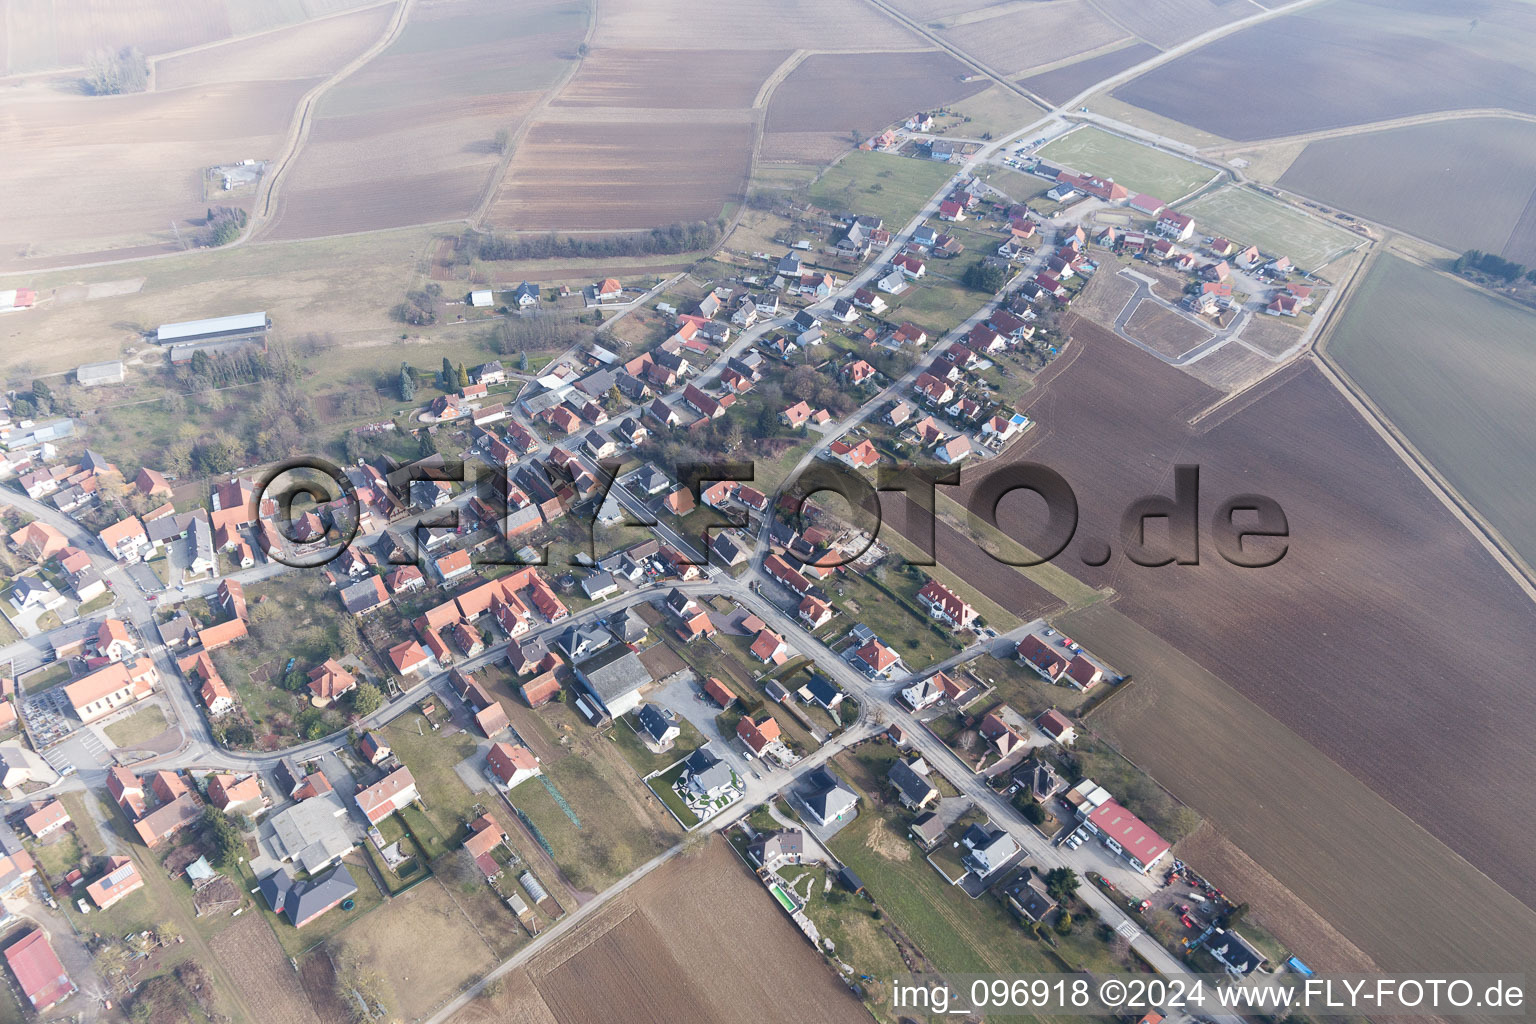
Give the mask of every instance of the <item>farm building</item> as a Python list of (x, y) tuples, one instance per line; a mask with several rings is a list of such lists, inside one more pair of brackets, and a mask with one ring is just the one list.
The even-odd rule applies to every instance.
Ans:
[(108, 361), (81, 365), (76, 372), (77, 382), (83, 387), (92, 387), (101, 385), (122, 383), (125, 375), (124, 364), (120, 361)]
[(156, 343), (161, 345), (182, 344), (196, 345), (220, 341), (250, 338), (265, 335), (272, 325), (265, 312), (250, 313), (159, 325), (156, 332)]
[(22, 992), (35, 1012), (44, 1013), (77, 990), (52, 948), (44, 931), (35, 929), (6, 948), (5, 956)]
[(491, 306), (493, 303), (493, 292), (489, 289), (473, 290), (469, 297), (471, 306), (478, 308)]

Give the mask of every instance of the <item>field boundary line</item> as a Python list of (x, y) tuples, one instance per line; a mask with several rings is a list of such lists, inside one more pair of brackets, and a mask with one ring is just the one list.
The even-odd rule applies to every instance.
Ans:
[(484, 222), (501, 191), (512, 162), (538, 117), (547, 111), (552, 101), (560, 95), (579, 71), (591, 46), (599, 20), (599, 0), (589, 0), (584, 5), (588, 12), (588, 23), (577, 52), (577, 57), (558, 81), (545, 89), (539, 101), (522, 119), (509, 139), (505, 151), (492, 174), (488, 178), (482, 194), (474, 208), (464, 220), (472, 230), (485, 231)]
[(1430, 460), (1421, 453), (1351, 378), (1324, 353), (1315, 352), (1315, 363), (1324, 375), (1393, 451), (1487, 551), (1531, 601), (1536, 602), (1536, 574), (1494, 526), (1485, 520), (1480, 512), (1446, 480)]
[(319, 99), (337, 84), (349, 77), (385, 51), (399, 38), (407, 23), (417, 0), (400, 0), (398, 9), (383, 35), (361, 54), (315, 86), (301, 99), (296, 119), (285, 138), (283, 154), (276, 162), (276, 169), (265, 181), (265, 191), (253, 205), (249, 224), (243, 235), (231, 245), (239, 245), (253, 239), (258, 232), (271, 224), (274, 197), (279, 199), (282, 180), (300, 154), (313, 126), (315, 108)]
[(1536, 123), (1536, 115), (1504, 108), (1462, 108), (1458, 109), (1412, 115), (1356, 125), (1325, 129), (1272, 138), (1239, 145), (1209, 147), (1198, 152), (1217, 157), (1253, 150), (1372, 134), (1445, 121), (1475, 118), (1505, 119)]
[[(1356, 268), (1350, 279), (1343, 284), (1326, 322), (1319, 328), (1313, 346), (1313, 361), (1323, 374), (1392, 450), (1480, 543), (1530, 600), (1536, 603), (1536, 571), (1501, 533), (1440, 471), (1375, 403), (1368, 394), (1329, 354), (1328, 347), (1332, 334), (1346, 309), (1353, 285), (1388, 250), (1384, 247), (1369, 252)], [(1505, 302), (1510, 301), (1416, 258), (1408, 257), (1410, 262), (1441, 274), (1478, 293), (1492, 295)], [(1405, 254), (1393, 248), (1392, 256), (1403, 259)], [(1527, 309), (1519, 303), (1509, 303), (1517, 308)]]
[(147, 57), (146, 61), (149, 66), (149, 87), (144, 91), (159, 92), (156, 74), (160, 62), (207, 51), (219, 46), (248, 41), (290, 29), (320, 23), (355, 14), (359, 12), (398, 3), (400, 0), (372, 0), (353, 7), (337, 10), (317, 17), (309, 18), (190, 46)]

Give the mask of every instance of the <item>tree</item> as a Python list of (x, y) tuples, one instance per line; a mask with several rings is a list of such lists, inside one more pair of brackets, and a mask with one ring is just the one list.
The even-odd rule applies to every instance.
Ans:
[(1073, 922), (1071, 913), (1065, 910), (1059, 912), (1054, 928), (1057, 934), (1065, 936), (1071, 933)]
[(95, 51), (89, 56), (84, 83), (87, 93), (100, 96), (145, 91), (148, 83), (148, 66), (143, 54), (137, 47), (130, 46), (114, 51), (107, 49)]
[(209, 804), (204, 810), (201, 825), (202, 835), (211, 848), (210, 861), (216, 868), (231, 867), (244, 852), (244, 844), (238, 828), (233, 818)]
[(507, 128), (501, 128), (496, 131), (494, 138), (494, 144), (497, 152), (504, 156), (509, 150), (511, 137), (510, 132)]
[(1045, 875), (1045, 881), (1048, 893), (1059, 901), (1065, 900), (1077, 892), (1081, 881), (1075, 871), (1066, 867), (1061, 867), (1052, 870)]
[(464, 363), (461, 361), (457, 368), (455, 378), (460, 389), (465, 388), (470, 384), (468, 371)]
[(445, 387), (450, 387), (456, 378), (456, 372), (449, 358), (446, 355), (443, 359), (441, 374), (442, 382)]
[(1039, 802), (1031, 799), (1024, 803), (1022, 810), (1023, 816), (1031, 823), (1037, 825), (1042, 824), (1046, 817), (1046, 812)]
[(355, 621), (351, 618), (340, 618), (338, 622), (338, 640), (343, 651), (350, 654), (360, 654), (363, 649), (362, 639)]
[(983, 260), (973, 263), (964, 273), (962, 279), (965, 286), (978, 290), (991, 293), (998, 292), (1007, 282), (1007, 271), (1000, 264), (990, 264)]
[(528, 353), (524, 351), (520, 353), (518, 361), (518, 368), (520, 372), (528, 373), (529, 364)]
[(383, 696), (376, 686), (369, 683), (360, 683), (353, 693), (352, 698), (352, 710), (359, 716), (366, 716), (375, 712), (384, 705), (384, 700)]
[(401, 367), (398, 386), (401, 400), (408, 402), (414, 399), (416, 386), (414, 376), (408, 365), (402, 362)]
[(46, 408), (51, 409), (53, 400), (53, 394), (48, 384), (43, 379), (36, 379), (32, 382), (31, 391), (34, 399), (40, 408)]

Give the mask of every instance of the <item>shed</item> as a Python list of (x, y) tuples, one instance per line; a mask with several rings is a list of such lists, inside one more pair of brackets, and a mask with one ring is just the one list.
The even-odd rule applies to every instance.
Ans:
[(490, 307), (493, 303), (493, 292), (489, 289), (481, 289), (470, 292), (470, 305), (473, 307)]

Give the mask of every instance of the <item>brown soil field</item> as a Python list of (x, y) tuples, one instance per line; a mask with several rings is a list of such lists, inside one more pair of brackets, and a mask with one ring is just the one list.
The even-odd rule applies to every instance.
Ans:
[(856, 131), (867, 136), (919, 109), (941, 106), (983, 92), (990, 84), (983, 80), (964, 82), (959, 80), (970, 71), (963, 63), (941, 50), (904, 54), (814, 54), (808, 57), (778, 85), (769, 104), (765, 124), (765, 132), (832, 132), (844, 135)]
[(265, 920), (257, 913), (252, 913), (243, 920), (231, 925), (209, 943), (240, 989), (242, 998), (251, 1006), (262, 1008), (264, 1021), (274, 1024), (321, 1024), (319, 1019), (295, 979), (293, 971)]
[[(372, 912), (362, 927), (349, 928), (337, 938), (345, 951), (378, 972), (390, 1007), (403, 1019), (419, 1019), (488, 970), (494, 961), (490, 950), (439, 882), (434, 878), (416, 886)], [(509, 928), (516, 927), (509, 912), (504, 925)]]
[[(1106, 257), (1104, 264), (1074, 301), (1072, 308), (1078, 315), (1104, 325), (1111, 325), (1137, 291), (1137, 282), (1119, 274), (1120, 264)], [(1145, 271), (1145, 264), (1137, 267), (1137, 271)]]
[(394, 44), (321, 98), (309, 138), (280, 189), (277, 217), (262, 237), (282, 240), (466, 218), (473, 211), (502, 159), (494, 140), (499, 129), (515, 130), (537, 102), (541, 91), (558, 80), (586, 27), (584, 10), (553, 0), (541, 0), (512, 10), (491, 0), (454, 0), (418, 7)]
[(218, 82), (311, 78), (331, 74), (356, 57), (381, 35), (392, 16), (392, 5), (387, 4), (293, 26), (257, 36), (220, 44), (155, 62), (155, 91), (163, 91)]
[[(993, 466), (1026, 459), (1053, 467), (1073, 486), (1081, 509), (1077, 539), (1059, 561), (1082, 580), (1118, 591), (1118, 609), (1241, 690), (1522, 898), (1536, 900), (1536, 851), (1508, 823), (1509, 803), (1532, 791), (1536, 767), (1527, 738), (1536, 719), (1536, 694), (1506, 684), (1522, 675), (1536, 621), (1530, 602), (1314, 368), (1289, 368), (1197, 431), (1185, 423), (1218, 393), (1084, 320), (1070, 326), (1080, 350), (1065, 370), (1029, 393), (1023, 406), (1040, 424)], [(1238, 569), (1217, 555), (1206, 529), (1200, 565), (1146, 568), (1130, 563), (1118, 546), (1120, 513), (1141, 495), (1169, 493), (1174, 463), (1199, 464), (1204, 510), (1230, 495), (1260, 491), (1286, 510), (1291, 534), (1287, 555), (1265, 569)], [(1072, 564), (1093, 539), (1109, 539), (1118, 548), (1108, 564), (1096, 569)], [(1038, 533), (1004, 506), (1004, 526), (1026, 540)], [(1446, 750), (1455, 750), (1456, 772), (1436, 771)]]
[(1159, 52), (1157, 48), (1146, 43), (1135, 43), (1116, 50), (1044, 72), (1021, 80), (1021, 84), (1053, 103), (1063, 103), (1105, 79), (1151, 58)]
[[(1536, 955), (1536, 914), (1262, 709), (1111, 606), (1100, 605), (1065, 618), (1059, 625), (1077, 640), (1118, 665), (1134, 666), (1135, 687), (1090, 716), (1090, 724), (1192, 807), (1386, 971), (1522, 970)], [(1196, 851), (1215, 853), (1212, 864), (1194, 863), (1236, 894), (1261, 880), (1244, 876), (1241, 857), (1229, 861), (1197, 842)], [(1348, 950), (1318, 936), (1320, 956), (1347, 957)], [(1397, 755), (1391, 765), (1407, 776), (1419, 768)], [(1410, 741), (1397, 744), (1393, 752), (1430, 748)], [(1312, 948), (1298, 945), (1298, 951), (1310, 964)], [(1481, 840), (1491, 833), (1469, 828)]]
[(307, 953), (300, 961), (300, 979), (304, 990), (322, 1024), (351, 1024), (355, 1016), (350, 1003), (337, 991), (335, 970), (328, 954), (323, 948)]
[(1197, 361), (1180, 368), (1187, 374), (1210, 387), (1222, 392), (1232, 392), (1248, 387), (1267, 375), (1277, 372), (1278, 365), (1238, 343), (1229, 343)]
[(1155, 302), (1143, 299), (1137, 306), (1126, 323), (1125, 329), (1128, 334), (1165, 355), (1175, 357), (1210, 340), (1215, 335)]
[[(1413, 0), (1344, 0), (1272, 19), (1223, 37), (1113, 90), (1113, 97), (1159, 115), (1236, 141), (1270, 138), (1439, 111), (1478, 108), (1505, 108), (1536, 114), (1536, 70), (1529, 67), (1529, 54), (1536, 49), (1536, 9), (1515, 0)], [(1212, 94), (1227, 94), (1236, 80), (1245, 84), (1221, 103), (1210, 102)]]
[(1536, 204), (1536, 124), (1502, 118), (1460, 118), (1444, 121), (1309, 143), (1278, 181), (1282, 187), (1459, 251), (1474, 248), (1500, 253), (1518, 262), (1536, 262), (1536, 219), (1521, 216)]
[(762, 3), (756, 0), (607, 0), (600, 5), (598, 26), (592, 42), (593, 48), (667, 49), (685, 47), (712, 51), (728, 41), (729, 48), (847, 50), (861, 51), (918, 47), (921, 40), (862, 0), (825, 0), (819, 3), (798, 2), (788, 6)]
[(287, 81), (223, 83), (172, 91), (103, 98), (74, 97), (6, 105), (0, 116), (0, 151), (27, 155), (0, 163), (0, 268), (21, 270), (32, 265), (26, 256), (93, 255), (149, 244), (175, 244), (170, 224), (176, 221), (185, 237), (195, 231), (211, 202), (205, 201), (202, 180), (203, 169), (220, 162), (276, 156), (299, 97), (315, 84), (313, 78)]
[(753, 131), (749, 123), (689, 124), (535, 124), (517, 151), (487, 219), (492, 226), (505, 230), (597, 229), (640, 229), (719, 216), (725, 204), (740, 197), (748, 175)]
[(454, 1018), (454, 1024), (509, 1020), (566, 1024), (618, 1019), (631, 1024), (672, 1024), (677, 1021), (708, 1021), (712, 1024), (751, 1024), (764, 1019), (855, 1024), (870, 1018), (720, 837), (713, 837), (696, 849), (660, 867), (576, 929), (539, 953), (528, 965), (508, 974), (492, 996), (478, 998)]
[(726, 109), (751, 107), (761, 85), (789, 55), (788, 50), (603, 50), (596, 50), (583, 59), (579, 71), (552, 102), (554, 106), (595, 107), (630, 107), (654, 109)]
[(1241, 0), (1095, 0), (1095, 8), (1140, 38), (1161, 49), (1166, 49), (1204, 32), (1257, 13), (1253, 7)]
[(1193, 834), (1176, 844), (1175, 855), (1218, 884), (1233, 902), (1247, 902), (1252, 909), (1249, 915), (1289, 948), (1302, 952), (1305, 962), (1317, 972), (1376, 972), (1381, 969), (1371, 958), (1249, 856), (1205, 822)]
[(390, 117), (362, 114), (320, 119), (280, 193), (276, 223), (261, 237), (276, 239), (300, 238), (451, 220), (468, 216), (478, 201), (500, 161), (491, 144), (498, 127), (530, 111), (538, 99), (535, 93), (466, 98), (448, 107), (433, 104), (397, 111)]
[(984, 64), (1005, 75), (1023, 75), (1031, 69), (1094, 50), (1129, 38), (1126, 32), (1102, 16), (1085, 0), (1059, 0), (1018, 9), (1012, 8), (997, 16), (941, 30), (940, 35)]

